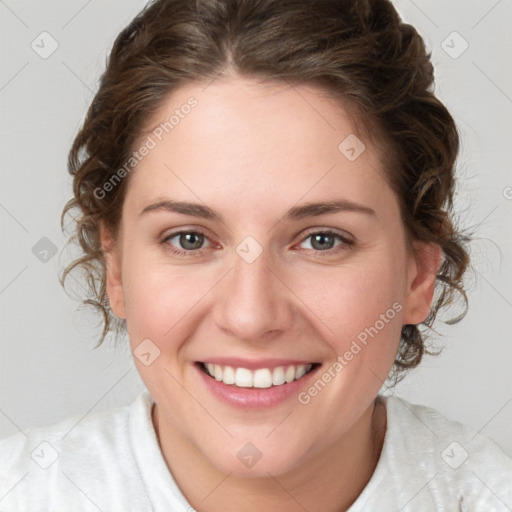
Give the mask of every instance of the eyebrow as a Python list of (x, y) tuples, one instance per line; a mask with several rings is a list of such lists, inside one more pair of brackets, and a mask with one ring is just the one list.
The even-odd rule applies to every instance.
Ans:
[[(355, 202), (343, 199), (322, 202), (311, 202), (292, 207), (285, 214), (283, 218), (286, 221), (291, 221), (328, 214), (332, 214), (342, 212), (353, 212), (360, 213), (376, 217), (376, 213), (373, 209)], [(221, 215), (210, 208), (201, 204), (164, 199), (156, 202), (145, 207), (138, 216), (140, 216), (156, 211), (165, 211), (183, 214), (211, 220), (224, 221)]]

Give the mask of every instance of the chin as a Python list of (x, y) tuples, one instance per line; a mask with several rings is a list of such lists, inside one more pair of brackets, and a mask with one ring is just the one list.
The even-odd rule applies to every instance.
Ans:
[(276, 438), (276, 442), (270, 442), (262, 436), (260, 441), (232, 440), (229, 444), (225, 443), (224, 450), (218, 451), (218, 443), (214, 452), (210, 454), (202, 452), (218, 470), (235, 478), (263, 478), (276, 477), (290, 472), (304, 462), (305, 457), (304, 442), (299, 446), (288, 446)]

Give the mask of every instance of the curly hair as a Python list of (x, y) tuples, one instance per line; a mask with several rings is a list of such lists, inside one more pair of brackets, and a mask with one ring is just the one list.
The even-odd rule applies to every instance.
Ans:
[(98, 89), (69, 153), (68, 169), (73, 178), (74, 197), (67, 202), (61, 217), (62, 227), (66, 214), (76, 211), (74, 235), (68, 240), (79, 244), (82, 254), (67, 266), (61, 275), (61, 285), (74, 269), (83, 269), (88, 287), (88, 296), (82, 302), (97, 309), (103, 315), (103, 328), (98, 346), (108, 333), (126, 333), (126, 321), (115, 317), (109, 307), (106, 291), (106, 262), (100, 242), (100, 222), (117, 237), (123, 202), (130, 176), (124, 177), (116, 188), (105, 186), (128, 159), (145, 125), (171, 92), (188, 83), (213, 81), (218, 77), (232, 74), (294, 84), (313, 84), (340, 101), (354, 116), (357, 125), (380, 149), (386, 164), (387, 178), (398, 199), (405, 228), (410, 239), (432, 242), (442, 247), (444, 258), (436, 278), (436, 298), (424, 326), (404, 325), (393, 370), (399, 374), (418, 365), (427, 349), (425, 327), (430, 329), (439, 311), (461, 297), (465, 308), (458, 321), (468, 308), (462, 279), (469, 263), (465, 237), (455, 226), (453, 208), (455, 162), (459, 148), (459, 136), (454, 120), (446, 108), (435, 96), (433, 66), (423, 40), (413, 26), (403, 23), (390, 0), (154, 0), (149, 3), (118, 36), (115, 41)]

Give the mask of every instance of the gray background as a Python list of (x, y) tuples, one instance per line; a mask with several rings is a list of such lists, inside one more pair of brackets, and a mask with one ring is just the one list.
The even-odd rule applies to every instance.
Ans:
[[(0, 207), (1, 250), (0, 285), (1, 320), (0, 351), (0, 437), (34, 426), (50, 424), (72, 415), (82, 415), (130, 402), (142, 388), (127, 346), (115, 348), (110, 342), (95, 350), (96, 318), (88, 313), (75, 312), (78, 304), (65, 295), (58, 281), (59, 268), (70, 259), (69, 251), (63, 251), (66, 239), (59, 229), (60, 212), (71, 193), (71, 182), (66, 170), (67, 153), (95, 90), (107, 54), (116, 35), (145, 4), (143, 0), (89, 0), (43, 1), (0, 0), (0, 136), (1, 146)], [(394, 2), (403, 18), (417, 27), (432, 52), (437, 78), (436, 92), (455, 117), (462, 136), (462, 151), (458, 161), (460, 188), (457, 204), (463, 226), (474, 229), (477, 238), (472, 249), (474, 276), (469, 282), (470, 312), (460, 325), (437, 327), (446, 347), (439, 358), (428, 357), (394, 392), (415, 403), (424, 403), (492, 437), (512, 456), (512, 440), (509, 433), (512, 422), (512, 345), (511, 341), (512, 313), (512, 194), (511, 153), (512, 85), (510, 64), (512, 4), (510, 0), (451, 1), (443, 0), (401, 0)], [(51, 50), (52, 40), (40, 33), (47, 31), (59, 46), (52, 55), (44, 59), (30, 47), (34, 40), (39, 52)], [(54, 246), (55, 255), (42, 252)]]

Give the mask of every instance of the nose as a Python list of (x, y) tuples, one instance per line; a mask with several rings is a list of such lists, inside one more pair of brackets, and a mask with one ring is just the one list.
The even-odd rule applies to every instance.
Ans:
[(249, 342), (270, 341), (290, 328), (292, 324), (293, 312), (292, 293), (275, 267), (267, 256), (265, 251), (254, 261), (250, 263), (235, 254), (233, 267), (216, 291), (214, 314), (215, 323), (222, 331), (239, 340)]

